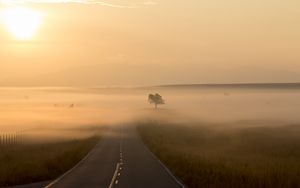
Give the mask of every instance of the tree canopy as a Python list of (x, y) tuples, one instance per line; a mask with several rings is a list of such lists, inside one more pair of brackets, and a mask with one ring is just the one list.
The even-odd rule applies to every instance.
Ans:
[(150, 104), (154, 104), (155, 105), (155, 109), (157, 109), (158, 105), (162, 105), (166, 103), (165, 102), (161, 95), (157, 93), (155, 94), (149, 94), (148, 99), (148, 100)]

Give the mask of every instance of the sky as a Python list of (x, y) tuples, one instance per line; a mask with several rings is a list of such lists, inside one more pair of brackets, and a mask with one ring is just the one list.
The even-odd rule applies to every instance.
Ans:
[[(135, 85), (149, 85), (172, 84), (264, 82), (300, 82), (300, 0), (228, 0), (224, 1), (216, 0), (109, 0), (43, 0), (0, 0), (0, 86), (17, 86), (22, 85), (54, 86)], [(3, 13), (13, 7), (24, 7), (39, 14), (39, 23), (32, 37), (22, 40), (14, 35), (7, 26)], [(22, 21), (15, 23), (19, 26)]]

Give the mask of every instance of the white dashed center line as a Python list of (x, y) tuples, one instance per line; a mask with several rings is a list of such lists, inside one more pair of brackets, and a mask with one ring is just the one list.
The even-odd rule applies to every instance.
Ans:
[(120, 171), (122, 170), (122, 165), (124, 164), (123, 161), (123, 153), (122, 149), (123, 151), (122, 145), (123, 147), (123, 132), (121, 127), (120, 138), (120, 151), (119, 162), (117, 163), (115, 172), (110, 184), (109, 188), (112, 188), (119, 183), (119, 179), (121, 175)]

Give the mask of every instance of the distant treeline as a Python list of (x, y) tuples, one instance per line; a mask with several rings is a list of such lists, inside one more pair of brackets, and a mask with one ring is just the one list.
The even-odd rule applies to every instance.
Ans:
[(214, 89), (221, 88), (227, 88), (246, 89), (300, 89), (300, 82), (298, 83), (242, 83), (222, 84), (187, 84), (169, 85), (165, 85), (157, 86), (155, 87), (166, 88), (187, 89), (206, 88), (216, 88)]

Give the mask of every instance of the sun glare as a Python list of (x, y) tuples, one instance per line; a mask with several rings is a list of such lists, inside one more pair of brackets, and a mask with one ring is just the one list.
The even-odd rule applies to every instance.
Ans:
[(14, 7), (12, 8), (8, 8), (3, 10), (2, 15), (1, 15), (5, 26), (10, 33), (11, 34), (15, 37), (20, 40), (27, 40), (31, 39), (36, 32), (41, 22), (41, 15), (39, 12), (32, 9), (27, 8), (23, 7)]

